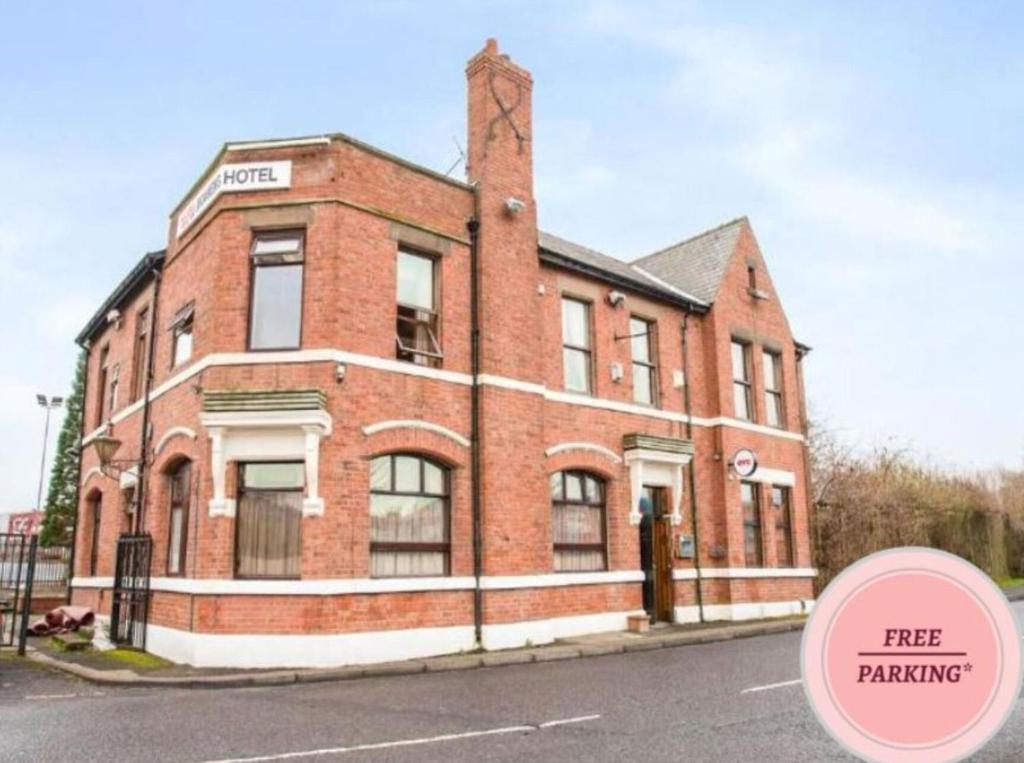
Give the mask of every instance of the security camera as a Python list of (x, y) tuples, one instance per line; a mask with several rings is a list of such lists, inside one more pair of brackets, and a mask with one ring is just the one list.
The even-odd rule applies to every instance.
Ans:
[(514, 197), (508, 197), (504, 203), (505, 211), (509, 214), (514, 216), (523, 212), (526, 208), (526, 202)]
[(620, 291), (614, 290), (608, 293), (607, 300), (610, 305), (614, 307), (618, 307), (625, 303), (626, 299), (626, 295)]

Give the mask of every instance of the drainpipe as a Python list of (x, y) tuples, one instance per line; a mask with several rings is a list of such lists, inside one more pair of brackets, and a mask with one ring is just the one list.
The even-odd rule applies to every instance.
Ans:
[(150, 420), (150, 396), (157, 342), (157, 315), (162, 274), (153, 260), (150, 271), (154, 278), (153, 297), (150, 309), (149, 346), (145, 374), (143, 396), (142, 423), (140, 437), (138, 471), (135, 490), (136, 500), (136, 510), (133, 524), (135, 534), (141, 534), (144, 530), (144, 519), (146, 500), (146, 473)]
[[(688, 464), (690, 493), (691, 517), (694, 539), (694, 561), (696, 597), (698, 609), (699, 622), (705, 622), (701, 579), (699, 526), (697, 508), (697, 491), (695, 462), (696, 452)], [(688, 342), (687, 337), (689, 310), (683, 314), (682, 333), (682, 344), (684, 387), (684, 412), (686, 416), (686, 438), (692, 441), (692, 429), (689, 366), (688, 357)]]
[(470, 265), (471, 361), (471, 476), (472, 490), (471, 497), (473, 548), (474, 596), (473, 600), (475, 641), (478, 648), (482, 648), (482, 627), (483, 607), (481, 586), (483, 551), (482, 520), (482, 461), (480, 451), (480, 387), (479, 383), (480, 363), (479, 276), (478, 270), (479, 223), (479, 189), (474, 187), (474, 217), (467, 222), (470, 244)]

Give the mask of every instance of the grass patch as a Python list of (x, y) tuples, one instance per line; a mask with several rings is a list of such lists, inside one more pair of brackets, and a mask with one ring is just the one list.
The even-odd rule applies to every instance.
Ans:
[(1024, 578), (1016, 577), (1003, 577), (995, 579), (998, 586), (1005, 589), (1024, 586)]
[(104, 658), (122, 663), (138, 668), (148, 669), (170, 667), (173, 663), (159, 657), (146, 652), (128, 649), (114, 649), (97, 653)]

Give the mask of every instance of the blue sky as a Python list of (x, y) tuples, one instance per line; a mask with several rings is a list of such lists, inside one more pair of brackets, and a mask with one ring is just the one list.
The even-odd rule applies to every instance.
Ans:
[(1024, 308), (1017, 284), (1024, 280), (1024, 187), (1020, 138), (1024, 106), (1024, 11), (1014, 3), (779, 3), (475, 2), (271, 3), (10, 3), (0, 35), (0, 294), (6, 319), (0, 325), (0, 429), (7, 444), (0, 466), (1, 510), (33, 504), (43, 424), (34, 392), (66, 393), (75, 356), (74, 334), (142, 252), (164, 246), (168, 214), (224, 141), (342, 131), (443, 172), (456, 159), (455, 136), (464, 143), (464, 63), (491, 36), (535, 76), (534, 137), (538, 203), (542, 228), (628, 260), (745, 213), (751, 218), (797, 337), (816, 348), (807, 363), (808, 388), (813, 415), (856, 445), (897, 442), (938, 464), (963, 469), (1021, 465), (1024, 454), (1024, 407), (1017, 400), (1024, 372), (1019, 340)]

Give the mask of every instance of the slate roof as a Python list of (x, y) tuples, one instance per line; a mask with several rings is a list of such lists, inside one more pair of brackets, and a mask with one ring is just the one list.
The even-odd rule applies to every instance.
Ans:
[(697, 309), (707, 309), (707, 303), (681, 288), (645, 274), (635, 268), (631, 264), (542, 231), (539, 234), (540, 259), (550, 264), (568, 268), (659, 299)]
[(652, 254), (636, 260), (631, 264), (650, 274), (709, 303), (714, 302), (730, 258), (734, 251), (743, 225), (747, 223), (747, 217), (741, 217)]

